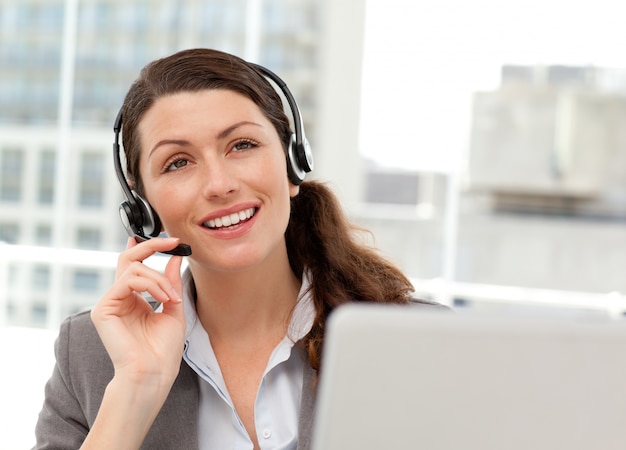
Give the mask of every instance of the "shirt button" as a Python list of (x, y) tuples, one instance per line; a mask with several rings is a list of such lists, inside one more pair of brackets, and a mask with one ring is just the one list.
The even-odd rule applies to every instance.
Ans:
[(264, 429), (262, 433), (262, 437), (265, 439), (269, 439), (271, 437), (272, 433), (273, 432), (269, 429)]

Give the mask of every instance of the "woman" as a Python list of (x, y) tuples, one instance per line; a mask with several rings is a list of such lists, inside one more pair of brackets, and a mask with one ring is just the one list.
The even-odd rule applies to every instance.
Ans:
[[(349, 301), (411, 303), (412, 285), (399, 270), (357, 241), (334, 196), (323, 184), (292, 176), (292, 133), (279, 96), (259, 68), (229, 54), (204, 48), (180, 52), (147, 65), (127, 94), (121, 112), (128, 178), (135, 192), (155, 214), (156, 227), (172, 238), (130, 239), (126, 251), (120, 254), (115, 283), (92, 310), (66, 319), (56, 344), (57, 365), (46, 387), (46, 400), (37, 425), (37, 448), (110, 448), (308, 449), (314, 412), (315, 379), (319, 372), (325, 325), (331, 310)], [(172, 256), (162, 274), (141, 263), (153, 253), (171, 250), (183, 242), (194, 250), (181, 278), (181, 256)], [(147, 293), (162, 305), (156, 313), (139, 293)]]

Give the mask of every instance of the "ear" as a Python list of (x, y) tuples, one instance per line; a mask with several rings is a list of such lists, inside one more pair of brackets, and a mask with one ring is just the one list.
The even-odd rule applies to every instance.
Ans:
[(299, 185), (295, 185), (289, 181), (289, 192), (290, 198), (297, 196), (300, 190), (300, 186)]

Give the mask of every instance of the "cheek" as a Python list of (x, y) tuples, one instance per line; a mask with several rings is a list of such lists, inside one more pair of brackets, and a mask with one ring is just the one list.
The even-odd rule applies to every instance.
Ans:
[(163, 227), (167, 230), (171, 229), (173, 225), (180, 222), (180, 220), (190, 208), (189, 199), (183, 192), (169, 188), (166, 186), (155, 188), (153, 187), (150, 191), (146, 193), (148, 201), (159, 216), (161, 220)]
[(269, 158), (266, 165), (267, 167), (264, 168), (264, 173), (271, 174), (276, 183), (281, 183), (286, 182), (288, 185), (292, 184), (288, 182), (288, 178), (287, 163), (285, 153), (281, 146), (280, 152), (278, 151), (272, 155), (272, 158)]

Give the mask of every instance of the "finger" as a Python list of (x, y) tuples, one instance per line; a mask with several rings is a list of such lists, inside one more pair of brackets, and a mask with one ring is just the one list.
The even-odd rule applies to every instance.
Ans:
[(126, 249), (129, 249), (137, 245), (137, 241), (132, 237), (128, 237), (127, 242)]
[(179, 244), (179, 238), (153, 238), (138, 244), (133, 238), (129, 238), (127, 245), (127, 249), (118, 255), (118, 263), (116, 273), (116, 278), (117, 280), (130, 264), (134, 262), (143, 262), (144, 260), (158, 252), (166, 250), (171, 250)]
[(155, 280), (163, 290), (167, 297), (159, 297), (155, 299), (161, 302), (171, 301), (176, 302), (182, 301), (182, 281), (181, 276), (182, 256), (173, 256), (170, 257), (162, 274), (158, 271), (145, 265), (141, 262), (136, 261), (131, 263), (122, 274), (117, 278), (120, 279), (127, 273), (138, 276), (143, 276), (151, 278)]
[(177, 301), (176, 296), (172, 296), (173, 287), (168, 279), (158, 273), (158, 277), (147, 276), (127, 273), (111, 287), (105, 296), (108, 301), (107, 303), (113, 305), (125, 302), (135, 294), (146, 293), (156, 300), (162, 303), (170, 301)]
[(181, 274), (182, 256), (172, 256), (166, 265), (164, 272), (164, 276), (168, 279), (171, 284), (173, 289), (172, 296), (177, 297), (180, 301), (182, 298), (182, 281)]
[[(116, 273), (115, 280), (119, 279), (122, 273), (126, 270), (128, 262), (125, 262), (123, 258), (124, 253), (120, 253), (118, 256), (118, 263), (116, 269)], [(138, 242), (132, 237), (128, 237), (126, 245), (126, 251), (136, 246)]]
[[(147, 292), (156, 300), (160, 302), (175, 301), (179, 300), (180, 294), (180, 289), (177, 290), (170, 279), (166, 276), (158, 271), (145, 265), (140, 262), (136, 261), (129, 264), (118, 276), (116, 281), (109, 291), (108, 297), (114, 300), (121, 300), (126, 298), (133, 292)], [(180, 284), (174, 278), (174, 282)]]
[(142, 261), (158, 252), (174, 249), (180, 242), (179, 238), (170, 237), (165, 238), (152, 238), (142, 242), (132, 245), (129, 243), (126, 251), (120, 254), (120, 259), (128, 261)]

